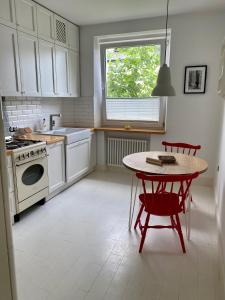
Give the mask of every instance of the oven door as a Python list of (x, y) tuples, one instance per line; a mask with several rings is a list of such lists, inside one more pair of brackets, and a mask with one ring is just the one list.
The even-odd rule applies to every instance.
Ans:
[(17, 191), (18, 203), (37, 193), (47, 187), (48, 187), (48, 169), (47, 158), (43, 157), (20, 165), (16, 165), (15, 168), (16, 173)]

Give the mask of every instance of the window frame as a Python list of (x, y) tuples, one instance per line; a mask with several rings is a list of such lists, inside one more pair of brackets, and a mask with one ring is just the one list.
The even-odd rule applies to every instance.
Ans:
[(102, 100), (102, 125), (104, 126), (123, 127), (128, 125), (132, 127), (141, 128), (149, 128), (160, 129), (165, 128), (165, 123), (167, 103), (167, 97), (159, 97), (160, 104), (159, 121), (149, 121), (127, 120), (111, 120), (107, 119), (106, 114), (106, 56), (106, 49), (110, 48), (121, 47), (127, 47), (136, 46), (149, 45), (156, 44), (161, 46), (161, 50), (160, 65), (162, 65), (164, 57), (165, 41), (164, 36), (159, 38), (149, 39), (144, 40), (126, 41), (118, 41), (109, 43), (105, 43), (100, 45), (100, 52), (101, 70)]

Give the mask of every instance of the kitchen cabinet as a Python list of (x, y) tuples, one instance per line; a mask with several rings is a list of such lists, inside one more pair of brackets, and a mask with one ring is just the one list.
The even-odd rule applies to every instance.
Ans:
[(78, 178), (82, 175), (88, 172), (90, 164), (90, 138), (89, 138), (67, 145), (66, 150), (66, 176), (67, 182), (71, 182)]
[(38, 46), (38, 42), (37, 38), (26, 33), (18, 32), (19, 57), (20, 62), (21, 80), (21, 85), (22, 89), (21, 94), (27, 96), (37, 96), (41, 95), (40, 86), (40, 80), (39, 63)]
[(56, 95), (59, 96), (69, 96), (69, 79), (68, 60), (68, 49), (63, 47), (57, 46), (55, 46), (55, 60), (56, 80)]
[(16, 27), (15, 16), (15, 5), (14, 0), (1, 0), (0, 5), (1, 5), (0, 14), (0, 23), (14, 28)]
[(5, 26), (0, 24), (0, 38), (1, 42), (0, 53), (0, 94), (3, 96), (17, 96), (21, 95), (21, 84), (19, 68), (18, 47), (16, 30)]
[(60, 46), (67, 47), (68, 47), (68, 23), (66, 20), (59, 16), (55, 14), (54, 15), (54, 27), (55, 43)]
[(15, 0), (16, 15), (16, 19), (17, 29), (24, 32), (37, 36), (37, 20), (36, 7), (36, 3), (30, 0)]
[(65, 184), (65, 162), (64, 143), (62, 142), (58, 142), (53, 144), (47, 145), (48, 159), (48, 166), (49, 186), (49, 192), (51, 193)]
[(54, 14), (50, 11), (47, 9), (43, 7), (38, 5), (37, 8), (37, 21), (38, 33), (38, 37), (39, 39), (43, 39), (52, 42), (54, 42)]
[(69, 62), (68, 66), (69, 70), (69, 95), (72, 97), (79, 97), (80, 95), (80, 81), (79, 62), (79, 53), (72, 51), (74, 50), (69, 50)]
[(54, 44), (51, 43), (43, 40), (39, 40), (39, 50), (40, 70), (40, 78), (41, 92), (42, 96), (55, 96), (55, 91), (56, 93), (55, 86), (55, 49)]
[(11, 156), (7, 156), (6, 160), (7, 164), (8, 180), (8, 188), (9, 204), (10, 212), (12, 223), (14, 223), (14, 216), (16, 213), (16, 205), (14, 189), (14, 180), (12, 164), (12, 160)]
[(96, 133), (94, 132), (91, 133), (90, 150), (90, 164), (89, 169), (90, 171), (95, 169), (96, 165), (97, 157), (97, 150), (96, 146), (97, 148), (96, 137)]
[(73, 50), (77, 52), (79, 52), (79, 30), (78, 26), (75, 25), (69, 22), (68, 23), (68, 47)]

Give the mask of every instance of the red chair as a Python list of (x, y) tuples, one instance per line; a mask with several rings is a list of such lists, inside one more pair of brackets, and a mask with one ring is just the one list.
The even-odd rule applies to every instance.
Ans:
[[(181, 142), (169, 142), (163, 141), (162, 144), (164, 146), (165, 152), (174, 152), (181, 153), (194, 156), (196, 155), (197, 151), (201, 149), (201, 145), (194, 145)], [(191, 197), (191, 203), (192, 201), (192, 195)]]
[(165, 148), (165, 151), (168, 152), (174, 152), (181, 153), (194, 156), (196, 155), (197, 151), (201, 149), (201, 145), (194, 145), (185, 143), (177, 142), (179, 143), (169, 142), (163, 141), (162, 144)]
[[(183, 252), (186, 253), (185, 246), (181, 226), (180, 224), (179, 213), (183, 212), (183, 208), (191, 183), (193, 179), (198, 177), (199, 173), (195, 173), (191, 175), (146, 175), (142, 173), (136, 173), (137, 177), (142, 181), (143, 193), (139, 195), (139, 199), (141, 203), (140, 209), (136, 219), (134, 230), (139, 226), (141, 233), (141, 240), (139, 249), (139, 253), (141, 253), (143, 248), (147, 230), (150, 228), (162, 229), (163, 228), (169, 228), (176, 229), (178, 233), (180, 240)], [(163, 216), (170, 217), (171, 225), (159, 225), (149, 226), (150, 215)], [(141, 216), (144, 209), (147, 214), (144, 225), (141, 224)], [(150, 186), (150, 192), (147, 192), (147, 181)]]

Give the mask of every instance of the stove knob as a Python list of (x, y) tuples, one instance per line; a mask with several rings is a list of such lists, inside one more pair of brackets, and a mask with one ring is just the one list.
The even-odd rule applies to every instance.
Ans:
[(21, 160), (22, 158), (24, 161), (25, 157), (25, 154), (22, 154), (21, 156)]
[(28, 159), (30, 155), (29, 151), (26, 155), (26, 156)]
[(32, 156), (34, 156), (34, 151), (31, 151), (30, 154)]
[(36, 151), (37, 155), (41, 154), (40, 153), (40, 150), (39, 149)]

